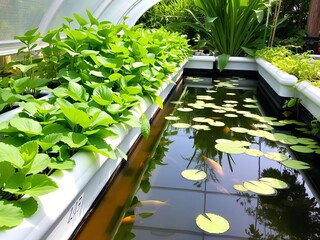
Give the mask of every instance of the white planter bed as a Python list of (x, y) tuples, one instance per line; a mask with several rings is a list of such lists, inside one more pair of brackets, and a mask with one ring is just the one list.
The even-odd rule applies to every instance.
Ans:
[[(103, 155), (86, 152), (78, 152), (71, 158), (76, 161), (76, 165), (72, 171), (56, 171), (51, 176), (59, 187), (56, 191), (38, 198), (39, 207), (37, 212), (31, 217), (26, 219), (16, 228), (0, 232), (0, 240), (37, 240), (42, 239), (51, 240), (58, 240), (68, 239), (91, 206), (93, 202), (112, 175), (122, 160), (121, 155), (115, 160), (107, 159)], [(108, 142), (114, 148), (119, 147), (124, 153), (129, 150), (140, 135), (140, 128), (132, 128), (124, 124), (117, 124), (111, 127), (119, 134), (118, 138)], [(146, 99), (141, 104), (141, 109), (149, 119), (154, 115), (158, 108), (156, 104), (151, 104), (150, 100)], [(159, 95), (164, 99), (167, 97), (175, 83), (164, 83), (162, 87), (159, 91)], [(174, 82), (182, 76), (183, 68), (183, 64), (178, 73), (170, 76)], [(131, 110), (138, 118), (143, 113), (137, 108)], [(8, 114), (7, 118), (11, 116), (20, 110), (14, 110), (14, 112)]]
[[(258, 70), (258, 66), (254, 58), (246, 57), (233, 57), (231, 56), (227, 65), (224, 70), (231, 70), (250, 71), (256, 71)], [(218, 68), (219, 70), (219, 66), (218, 64)]]
[(214, 63), (216, 61), (216, 57), (214, 56), (191, 56), (185, 66), (185, 68), (196, 69), (209, 69), (209, 70), (213, 69)]
[(294, 97), (295, 95), (295, 86), (298, 80), (295, 76), (289, 74), (281, 70), (275, 66), (268, 62), (260, 58), (259, 57), (256, 61), (258, 65), (258, 71), (259, 73), (264, 79), (274, 90), (279, 96), (284, 97)]
[(297, 97), (301, 99), (301, 103), (315, 118), (319, 118), (320, 116), (320, 90), (319, 88), (314, 86), (310, 83), (306, 81), (302, 81), (297, 84)]

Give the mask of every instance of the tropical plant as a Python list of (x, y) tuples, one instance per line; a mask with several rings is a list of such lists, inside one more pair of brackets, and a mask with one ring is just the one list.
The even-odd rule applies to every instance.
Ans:
[(192, 26), (201, 31), (207, 35), (207, 40), (205, 40), (206, 47), (219, 54), (225, 54), (237, 56), (244, 54), (243, 47), (249, 48), (252, 47), (257, 48), (257, 46), (262, 44), (261, 38), (262, 22), (264, 15), (264, 11), (266, 8), (265, 1), (254, 0), (246, 1), (229, 0), (225, 1), (221, 0), (214, 1), (204, 0), (195, 0), (196, 6), (200, 8), (205, 17), (205, 23), (195, 17), (196, 23)]
[[(189, 40), (189, 43), (193, 46), (197, 44), (199, 37), (203, 38), (206, 36), (196, 29), (189, 26), (183, 25), (179, 25), (179, 23), (184, 22), (192, 22), (193, 20), (192, 15), (188, 14), (187, 9), (193, 9), (194, 13), (199, 19), (203, 19), (203, 15), (201, 14), (200, 9), (197, 9), (195, 5), (194, 0), (164, 0), (155, 5), (142, 15), (138, 22), (144, 25), (149, 28), (161, 28), (163, 27), (169, 30), (174, 32), (178, 32), (181, 34), (186, 35)], [(174, 25), (172, 23), (178, 23)]]

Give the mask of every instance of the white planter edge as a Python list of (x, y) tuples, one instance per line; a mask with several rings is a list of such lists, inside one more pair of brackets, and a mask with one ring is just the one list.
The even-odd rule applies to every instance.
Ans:
[[(49, 240), (64, 239), (68, 239), (76, 228), (91, 206), (93, 202), (121, 162), (122, 158), (118, 153), (117, 160), (107, 159), (103, 155), (86, 152), (78, 152), (71, 158), (76, 161), (76, 166), (70, 171), (56, 171), (51, 176), (54, 181), (58, 184), (59, 188), (55, 191), (38, 198), (39, 207), (37, 211), (32, 217), (24, 219), (22, 223), (15, 228), (0, 232), (0, 239), (3, 240), (27, 240), (44, 239)], [(114, 150), (117, 147), (126, 153), (133, 145), (140, 134), (140, 128), (132, 128), (124, 124), (115, 124), (112, 128), (120, 137), (109, 142)], [(156, 103), (151, 104), (150, 100), (145, 98), (141, 105), (141, 110), (134, 108), (131, 110), (139, 119), (143, 111), (149, 120), (151, 119), (158, 109)], [(161, 88), (158, 92), (163, 100), (167, 97), (173, 88), (176, 81), (181, 77), (185, 63), (183, 63), (176, 73), (168, 77), (175, 83), (168, 83), (164, 82)], [(21, 110), (15, 109), (7, 114), (6, 118), (9, 118)]]
[(216, 57), (214, 56), (191, 56), (190, 58), (189, 56), (189, 61), (186, 63), (185, 68), (196, 69), (209, 69), (209, 70), (213, 69), (214, 65), (215, 60), (216, 62)]
[[(231, 56), (227, 65), (224, 70), (230, 70), (249, 71), (256, 71), (258, 70), (258, 66), (255, 59), (250, 57), (241, 57)], [(218, 68), (219, 70), (219, 66), (218, 64)]]
[(301, 99), (301, 103), (314, 117), (318, 119), (320, 116), (320, 88), (317, 87), (312, 85), (311, 83), (306, 81), (302, 81), (302, 82), (297, 83), (297, 97)]
[(256, 61), (258, 65), (258, 71), (259, 73), (264, 79), (274, 90), (279, 96), (284, 97), (294, 97), (295, 95), (295, 86), (298, 80), (296, 77), (281, 70), (275, 66), (268, 62), (260, 58), (259, 57)]

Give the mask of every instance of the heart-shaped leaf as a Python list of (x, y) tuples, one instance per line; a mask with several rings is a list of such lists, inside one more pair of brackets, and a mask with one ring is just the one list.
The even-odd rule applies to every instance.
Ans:
[(203, 214), (199, 214), (196, 218), (196, 223), (199, 228), (206, 232), (214, 234), (219, 234), (227, 232), (229, 230), (230, 226), (229, 222), (223, 217), (219, 215), (211, 213), (205, 213), (202, 215)]

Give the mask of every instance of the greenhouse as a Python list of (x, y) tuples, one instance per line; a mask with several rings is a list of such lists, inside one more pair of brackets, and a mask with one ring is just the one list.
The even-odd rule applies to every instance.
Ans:
[(320, 88), (320, 0), (96, 0), (86, 1), (64, 0), (2, 0), (0, 7), (0, 240), (48, 240), (65, 239), (130, 240), (289, 239), (295, 240), (320, 239)]

